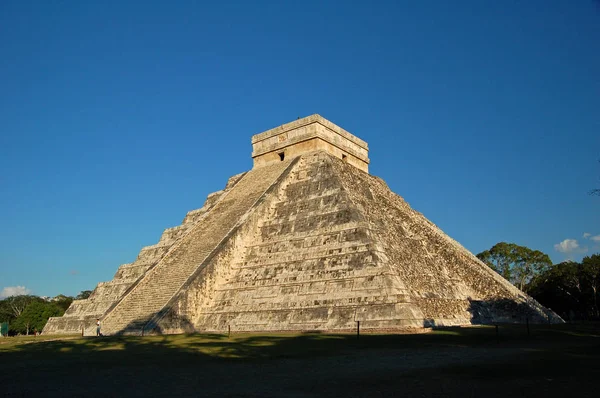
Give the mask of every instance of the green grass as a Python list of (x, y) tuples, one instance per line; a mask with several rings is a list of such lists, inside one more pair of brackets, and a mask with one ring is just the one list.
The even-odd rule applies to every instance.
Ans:
[(579, 396), (595, 396), (595, 386), (600, 374), (600, 332), (597, 324), (580, 325), (532, 325), (529, 336), (525, 326), (500, 326), (497, 335), (494, 327), (453, 328), (436, 330), (425, 334), (362, 334), (358, 340), (354, 334), (295, 333), (251, 334), (208, 334), (163, 336), (83, 338), (79, 337), (33, 336), (0, 339), (0, 389), (4, 394), (56, 396), (93, 394), (96, 390), (108, 395), (254, 396), (384, 396), (402, 395), (479, 396), (484, 390), (486, 396), (560, 396), (576, 390)]

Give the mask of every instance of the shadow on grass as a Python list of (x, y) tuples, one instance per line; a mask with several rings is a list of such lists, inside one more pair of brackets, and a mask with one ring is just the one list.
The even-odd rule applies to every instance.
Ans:
[[(564, 367), (584, 359), (585, 366), (589, 366), (591, 358), (598, 359), (598, 324), (583, 325), (531, 325), (529, 337), (524, 325), (500, 325), (498, 338), (494, 327), (452, 328), (436, 329), (429, 333), (412, 335), (362, 334), (358, 340), (355, 334), (234, 334), (229, 338), (224, 334), (200, 334), (139, 337), (123, 336), (45, 341), (53, 337), (45, 336), (36, 341), (14, 339), (0, 340), (0, 382), (5, 393), (25, 396), (39, 394), (46, 396), (85, 395), (97, 390), (106, 395), (213, 395), (225, 391), (235, 396), (244, 396), (251, 390), (255, 396), (281, 396), (277, 389), (289, 386), (313, 396), (313, 388), (321, 389), (322, 396), (361, 392), (372, 397), (371, 388), (388, 393), (394, 388), (405, 388), (398, 383), (419, 383), (434, 380), (440, 385), (453, 387), (459, 378), (477, 378), (501, 382), (503, 378), (526, 374), (532, 362), (541, 369), (546, 362)], [(464, 362), (450, 364), (442, 359), (447, 354), (500, 352), (504, 350), (518, 353), (519, 359), (474, 366)], [(407, 359), (426, 363), (420, 368), (410, 368), (400, 373), (393, 367)], [(416, 384), (411, 392), (416, 394), (434, 387)], [(570, 375), (577, 371), (577, 366), (569, 366)], [(534, 372), (533, 382), (543, 376)], [(534, 362), (523, 360), (531, 357)], [(564, 349), (573, 346), (578, 349)]]
[(518, 302), (514, 300), (506, 298), (502, 298), (489, 300), (475, 300), (468, 298), (469, 306), (468, 310), (471, 314), (471, 323), (479, 325), (488, 325), (498, 323), (519, 323), (524, 324), (528, 322), (535, 324), (561, 324), (565, 322), (559, 316), (549, 309), (534, 304), (534, 301)]
[[(363, 334), (358, 340), (355, 334), (233, 334), (230, 339), (226, 334), (199, 334), (137, 337), (128, 336), (77, 338), (49, 341), (53, 336), (23, 339), (11, 338), (0, 341), (0, 384), (4, 395), (80, 396), (99, 391), (106, 396), (137, 395), (228, 396), (284, 396), (286, 392), (308, 396), (390, 396), (402, 391), (409, 396), (436, 393), (441, 389), (448, 395), (463, 395), (464, 388), (483, 383), (495, 383), (506, 387), (496, 392), (510, 395), (526, 386), (533, 386), (562, 375), (562, 389), (574, 388), (581, 384), (578, 375), (591, 380), (599, 354), (600, 341), (597, 324), (531, 326), (529, 337), (524, 325), (500, 325), (498, 338), (494, 327), (452, 328), (437, 329), (423, 335)], [(472, 364), (473, 355), (486, 358), (490, 352), (495, 359)], [(555, 390), (543, 390), (551, 396)], [(493, 391), (486, 396), (496, 396)]]
[(202, 334), (172, 335), (137, 337), (127, 336), (75, 338), (62, 339), (58, 336), (46, 336), (34, 338), (9, 338), (0, 342), (0, 351), (3, 355), (18, 354), (49, 354), (89, 355), (104, 352), (116, 356), (123, 355), (125, 360), (130, 356), (134, 357), (148, 353), (154, 356), (158, 353), (171, 354), (181, 353), (214, 359), (256, 359), (322, 355), (336, 355), (347, 350), (364, 349), (428, 349), (449, 346), (473, 346), (539, 342), (550, 344), (576, 338), (599, 337), (600, 331), (599, 323), (573, 325), (529, 325), (529, 331), (525, 325), (499, 325), (498, 330), (493, 326), (435, 328), (430, 333), (414, 334), (361, 334), (359, 338), (354, 334), (302, 333), (281, 333), (259, 334), (246, 333), (234, 334), (229, 337), (225, 334)]

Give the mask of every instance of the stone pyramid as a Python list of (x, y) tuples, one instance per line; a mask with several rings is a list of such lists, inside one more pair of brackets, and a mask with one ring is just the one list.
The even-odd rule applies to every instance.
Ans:
[(230, 178), (224, 190), (209, 195), (203, 207), (189, 212), (179, 226), (165, 230), (157, 244), (143, 248), (134, 263), (121, 265), (111, 281), (100, 283), (88, 299), (74, 301), (64, 316), (50, 319), (43, 333), (93, 333), (96, 318), (101, 318), (103, 334), (126, 334), (177, 333), (200, 331), (258, 331), (315, 330), (340, 331), (354, 329), (358, 320), (362, 329), (385, 330), (499, 322), (561, 322), (560, 318), (529, 297), (493, 271), (389, 189), (383, 180), (368, 174), (368, 144), (318, 115), (313, 115), (252, 136), (254, 169)]

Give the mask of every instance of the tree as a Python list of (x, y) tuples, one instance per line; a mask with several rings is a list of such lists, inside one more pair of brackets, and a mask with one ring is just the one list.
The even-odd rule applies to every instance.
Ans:
[(5, 299), (4, 300), (0, 300), (0, 322), (10, 322), (15, 317), (12, 309), (10, 306), (9, 302)]
[(75, 298), (77, 300), (81, 300), (89, 298), (92, 292), (91, 290), (83, 290), (85, 291), (81, 291)]
[(513, 279), (520, 290), (525, 291), (527, 290), (527, 285), (531, 283), (536, 277), (552, 266), (552, 262), (547, 254), (537, 250), (532, 250), (526, 247), (520, 247), (518, 251), (519, 255), (518, 260), (515, 266), (514, 275)]
[(55, 316), (60, 316), (64, 314), (64, 310), (52, 302), (36, 301), (32, 301), (10, 325), (11, 332), (15, 333), (28, 334), (31, 332), (36, 330), (41, 332), (50, 317)]
[(580, 319), (600, 318), (600, 313), (598, 307), (598, 296), (600, 288), (600, 254), (595, 254), (583, 259), (581, 263), (569, 261), (554, 265), (538, 276), (530, 286), (530, 292), (532, 296), (545, 306), (550, 307), (571, 320), (573, 316)]
[(530, 284), (529, 289), (530, 295), (547, 307), (551, 308), (567, 318), (571, 318), (570, 313), (581, 318), (586, 313), (585, 304), (583, 297), (583, 287), (584, 281), (582, 277), (581, 264), (571, 261), (567, 261), (555, 265), (543, 272)]
[(59, 295), (53, 298), (52, 301), (54, 303), (59, 307), (63, 309), (63, 311), (66, 311), (73, 301), (73, 299), (74, 298), (60, 294)]
[(512, 272), (510, 265), (516, 261), (516, 256), (514, 248), (515, 244), (509, 244), (501, 241), (490, 249), (477, 254), (477, 257), (495, 271), (502, 275), (505, 279), (510, 280)]
[(516, 286), (521, 290), (525, 291), (528, 284), (532, 282), (535, 278), (551, 266), (552, 263), (548, 255), (540, 251), (517, 245), (513, 243), (500, 242), (488, 250), (482, 252), (477, 255), (478, 258)]
[(38, 301), (43, 301), (42, 299), (36, 296), (30, 295), (19, 295), (17, 296), (11, 296), (5, 299), (12, 313), (15, 318), (21, 315), (24, 310), (31, 302)]
[(10, 296), (0, 301), (0, 322), (10, 322), (14, 319), (19, 316), (28, 304), (38, 298), (34, 296), (21, 296)]
[(586, 287), (589, 287), (590, 291), (592, 306), (592, 312), (594, 317), (600, 317), (600, 313), (598, 307), (598, 296), (600, 285), (600, 254), (594, 254), (594, 255), (583, 258), (581, 265), (583, 278), (585, 282)]

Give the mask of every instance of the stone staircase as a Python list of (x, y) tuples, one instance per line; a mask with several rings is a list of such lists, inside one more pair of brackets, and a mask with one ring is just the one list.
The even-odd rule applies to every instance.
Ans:
[(130, 334), (142, 333), (144, 327), (169, 301), (202, 264), (211, 253), (227, 235), (239, 222), (243, 222), (244, 216), (291, 163), (287, 161), (250, 171), (212, 208), (210, 212), (181, 239), (161, 260), (156, 266), (146, 273), (143, 279), (109, 310), (102, 320), (102, 329), (105, 334), (125, 333)]
[(165, 229), (158, 243), (142, 248), (134, 263), (123, 264), (119, 267), (112, 280), (98, 283), (88, 299), (75, 300), (62, 317), (50, 317), (43, 331), (44, 334), (70, 334), (81, 333), (83, 329), (87, 335), (95, 335), (96, 319), (101, 318), (142, 278), (147, 271), (155, 266), (171, 249), (181, 239), (199, 222), (209, 213), (216, 203), (230, 191), (245, 173), (241, 173), (230, 177), (224, 189), (213, 193), (209, 194), (202, 208), (196, 209), (188, 212), (180, 225)]

